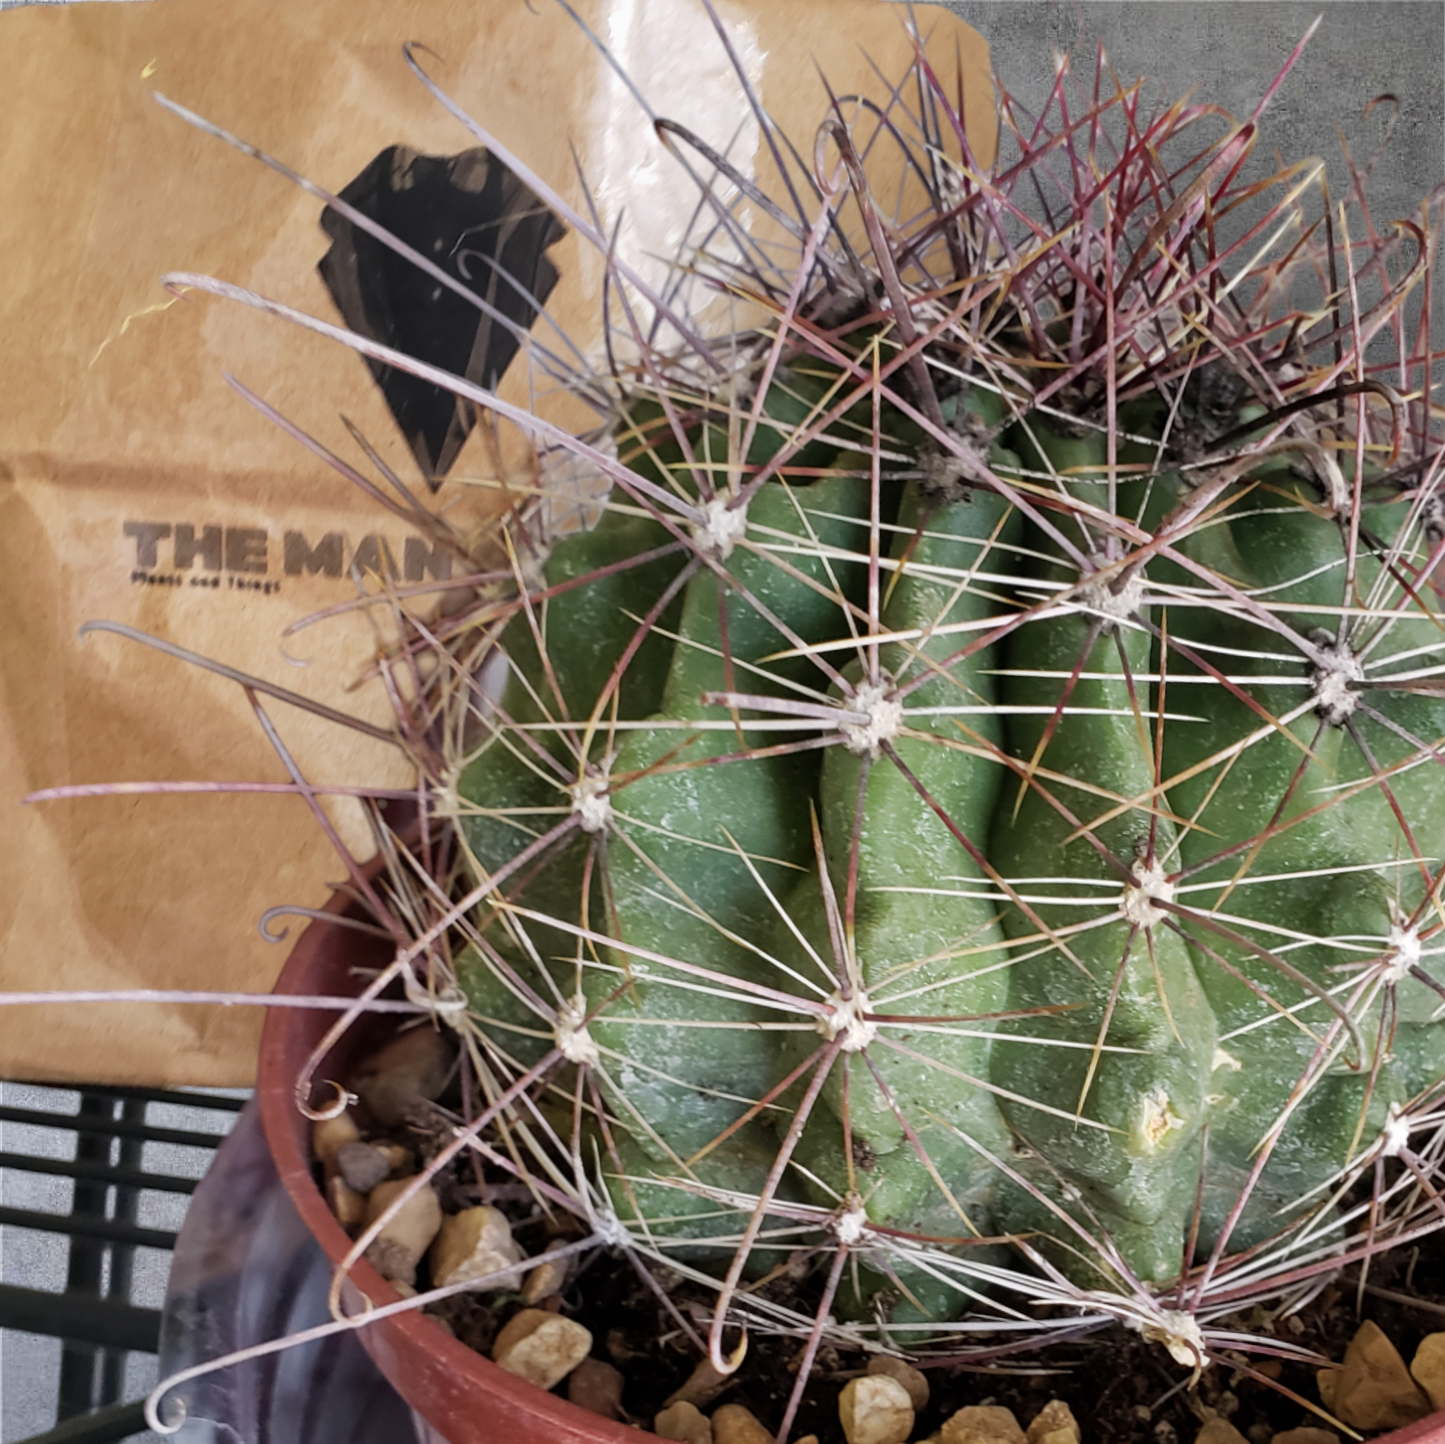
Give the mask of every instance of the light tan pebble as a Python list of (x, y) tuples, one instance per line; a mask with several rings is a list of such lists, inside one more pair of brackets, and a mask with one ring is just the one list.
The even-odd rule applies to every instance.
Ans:
[(616, 1420), (622, 1418), (621, 1402), (624, 1386), (624, 1378), (620, 1371), (607, 1362), (590, 1356), (585, 1358), (572, 1370), (567, 1380), (567, 1397), (570, 1402), (604, 1418)]
[(355, 1139), (345, 1144), (335, 1152), (334, 1161), (335, 1169), (350, 1187), (360, 1193), (367, 1194), (393, 1172), (388, 1156), (380, 1147)]
[(1229, 1421), (1221, 1417), (1215, 1417), (1206, 1422), (1195, 1437), (1195, 1444), (1250, 1444), (1244, 1435)]
[(1027, 1444), (1025, 1434), (1012, 1410), (1001, 1406), (982, 1405), (964, 1407), (951, 1416), (943, 1425), (939, 1432), (940, 1444)]
[(692, 1404), (686, 1401), (679, 1401), (661, 1410), (654, 1418), (653, 1431), (662, 1438), (684, 1444), (713, 1444), (712, 1426), (709, 1420)]
[(1436, 1332), (1428, 1335), (1421, 1341), (1410, 1366), (1411, 1375), (1425, 1391), (1434, 1409), (1438, 1410), (1445, 1409), (1445, 1333)]
[(335, 1118), (321, 1120), (314, 1123), (312, 1129), (312, 1148), (316, 1157), (329, 1171), (333, 1169), (337, 1153), (344, 1146), (360, 1138), (359, 1128), (349, 1112), (344, 1112)]
[(679, 1402), (686, 1402), (701, 1407), (709, 1403), (734, 1382), (734, 1375), (721, 1375), (705, 1357), (693, 1370), (684, 1384), (664, 1401), (664, 1408)]
[[(375, 1241), (366, 1249), (366, 1258), (388, 1280), (414, 1284), (418, 1264), (441, 1227), (442, 1214), (436, 1194), (429, 1184), (423, 1183), (417, 1191), (385, 1225)], [(364, 1223), (368, 1226), (377, 1220), (400, 1194), (411, 1185), (412, 1180), (397, 1180), (380, 1184), (368, 1194)]]
[(1026, 1432), (1027, 1444), (1081, 1444), (1082, 1432), (1068, 1404), (1061, 1400), (1054, 1399), (1045, 1404), (1029, 1425)]
[(501, 1329), (493, 1345), (492, 1358), (502, 1369), (545, 1390), (553, 1388), (590, 1354), (593, 1336), (584, 1326), (560, 1315), (537, 1309), (522, 1309)]
[(410, 1174), (414, 1172), (414, 1160), (411, 1150), (402, 1144), (384, 1142), (373, 1145), (381, 1150), (388, 1160), (389, 1169), (392, 1174)]
[(1333, 1368), (1316, 1370), (1316, 1382), (1321, 1401), (1327, 1410), (1334, 1414), (1337, 1388), (1341, 1370)]
[(908, 1391), (900, 1381), (886, 1373), (871, 1373), (850, 1380), (842, 1390), (839, 1399), (839, 1415), (848, 1444), (905, 1444), (914, 1427), (915, 1413)]
[(558, 1294), (564, 1286), (568, 1275), (567, 1260), (549, 1260), (534, 1266), (526, 1276), (520, 1291), (521, 1302), (526, 1305), (536, 1304), (549, 1297)]
[(794, 1444), (819, 1444), (818, 1436), (814, 1434), (808, 1434), (795, 1441)]
[(367, 1201), (365, 1195), (351, 1188), (340, 1175), (334, 1175), (327, 1182), (325, 1191), (328, 1204), (336, 1218), (347, 1231), (354, 1233), (360, 1225), (365, 1215)]
[(877, 1355), (869, 1360), (866, 1371), (870, 1375), (885, 1375), (898, 1381), (906, 1390), (915, 1413), (926, 1407), (930, 1396), (929, 1383), (924, 1373), (903, 1360), (887, 1355)]
[(393, 1280), (390, 1285), (403, 1299), (417, 1298), (418, 1291), (414, 1285), (398, 1280)]
[(521, 1287), (522, 1269), (508, 1267), (520, 1263), (524, 1255), (514, 1241), (507, 1217), (493, 1206), (480, 1205), (445, 1218), (431, 1247), (429, 1258), (434, 1283), (440, 1288), (494, 1274), (500, 1274), (489, 1287), (515, 1291)]
[(736, 1404), (727, 1404), (719, 1407), (713, 1414), (711, 1420), (713, 1444), (774, 1444), (774, 1436), (746, 1407)]
[(1304, 1426), (1277, 1433), (1272, 1436), (1271, 1444), (1340, 1444), (1340, 1438), (1336, 1432), (1312, 1426)]
[(1360, 1326), (1347, 1349), (1342, 1369), (1334, 1373), (1333, 1398), (1327, 1405), (1341, 1421), (1359, 1430), (1379, 1430), (1403, 1427), (1428, 1415), (1431, 1403), (1422, 1389), (1415, 1383), (1393, 1343), (1376, 1324), (1368, 1320)]
[(349, 1083), (378, 1124), (385, 1128), (394, 1127), (403, 1121), (409, 1109), (419, 1101), (435, 1099), (440, 1095), (451, 1072), (455, 1055), (451, 1046), (434, 1027), (423, 1024), (400, 1035), (367, 1060)]

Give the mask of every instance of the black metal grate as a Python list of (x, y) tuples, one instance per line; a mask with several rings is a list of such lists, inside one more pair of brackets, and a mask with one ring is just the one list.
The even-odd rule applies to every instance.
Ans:
[[(132, 1400), (136, 1357), (157, 1354), (161, 1316), (158, 1297), (187, 1201), (245, 1101), (244, 1096), (194, 1091), (113, 1087), (58, 1088), (0, 1084), (0, 1363), (8, 1399), (0, 1429), (5, 1444), (104, 1444), (146, 1434), (140, 1403)], [(5, 1331), (59, 1340), (58, 1381), (51, 1347), (49, 1370), (20, 1370), (6, 1360), (20, 1342)], [(34, 1396), (40, 1388), (54, 1395), (54, 1428), (16, 1439), (12, 1427), (49, 1403)]]

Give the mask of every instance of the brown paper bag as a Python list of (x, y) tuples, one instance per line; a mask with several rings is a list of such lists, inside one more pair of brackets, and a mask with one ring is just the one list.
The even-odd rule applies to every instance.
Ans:
[[(173, 268), (213, 274), (336, 322), (339, 309), (316, 267), (329, 246), (318, 200), (158, 108), (148, 93), (157, 88), (335, 191), (357, 181), (388, 147), (403, 146), (370, 174), (374, 190), (446, 170), (455, 191), (482, 186), (476, 160), (440, 163), (478, 145), (407, 70), (401, 42), (424, 41), (430, 73), (525, 165), (581, 205), (573, 146), (605, 219), (643, 269), (675, 251), (695, 202), (627, 89), (559, 6), (515, 0), (310, 0), (157, 0), (0, 13), (8, 92), (0, 112), (0, 549), (0, 757), (5, 825), (0, 838), (0, 985), (4, 990), (153, 988), (264, 991), (285, 955), (258, 935), (258, 917), (276, 903), (319, 905), (345, 870), (304, 801), (293, 795), (121, 795), (20, 806), (26, 793), (55, 785), (139, 781), (289, 781), (239, 685), (109, 633), (76, 638), (83, 622), (102, 618), (141, 629), (385, 729), (392, 715), (379, 685), (361, 679), (378, 646), (374, 620), (358, 610), (283, 638), (288, 625), (358, 594), (354, 575), (391, 569), (400, 583), (435, 583), (453, 564), (425, 533), (382, 509), (249, 406), (223, 379), (230, 371), (297, 426), (373, 474), (338, 418), (344, 412), (413, 491), (473, 538), (508, 504), (502, 480), (530, 477), (531, 443), (511, 426), (446, 435), (394, 414), (364, 363), (346, 348), (230, 302), (168, 296), (157, 279)], [(239, 1084), (249, 1081), (260, 1009), (140, 1004), (0, 1008), (0, 1076), (104, 1082)], [(720, 23), (765, 104), (807, 156), (826, 102), (822, 81), (888, 98), (878, 74), (901, 78), (912, 53), (902, 10), (861, 0), (716, 0)], [(767, 151), (706, 11), (689, 0), (597, 0), (581, 9), (660, 114), (677, 119), (762, 177)], [(411, 774), (397, 748), (271, 699), (262, 700), (298, 766), (313, 783), (405, 786)], [(571, 226), (542, 265), (550, 319), (596, 356), (603, 263)], [(985, 45), (950, 14), (918, 10), (939, 70), (961, 89), (975, 152), (991, 161), (994, 127)], [(326, 807), (345, 843), (364, 856), (369, 845), (356, 805), (333, 798)], [(518, 350), (500, 390), (520, 405), (537, 389), (538, 369)], [(544, 413), (576, 422), (563, 397), (537, 395)], [(421, 478), (428, 457), (448, 472), (434, 497)], [(332, 278), (338, 295), (367, 288), (355, 268)], [(558, 334), (542, 319), (532, 333), (550, 346)]]

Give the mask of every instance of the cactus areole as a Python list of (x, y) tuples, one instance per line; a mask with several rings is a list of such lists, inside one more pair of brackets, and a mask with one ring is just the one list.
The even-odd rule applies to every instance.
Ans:
[(1001, 1298), (1098, 1302), (1198, 1367), (1211, 1349), (1200, 1322), (1259, 1284), (1350, 1255), (1370, 1214), (1381, 1238), (1422, 1228), (1410, 1184), (1445, 1076), (1439, 893), (1445, 846), (1445, 642), (1438, 585), (1445, 534), (1425, 283), (1434, 263), (1438, 206), (1393, 229), (1343, 232), (1309, 210), (1321, 172), (1297, 165), (1263, 183), (1239, 178), (1256, 133), (1186, 104), (1145, 122), (1127, 90), (1017, 134), (993, 176), (971, 166), (945, 95), (923, 73), (918, 165), (921, 206), (883, 221), (857, 134), (836, 121), (791, 215), (792, 271), (755, 256), (695, 268), (767, 320), (662, 346), (636, 320), (613, 362), (611, 418), (585, 445), (610, 490), (596, 526), (514, 551), (519, 586), (495, 625), (506, 680), (476, 721), (446, 789), (473, 883), (458, 969), (485, 1091), (527, 1099), (506, 1140), (573, 1184), (610, 1235), (718, 1282), (726, 1306), (771, 1271), (808, 1264), (826, 1281), (820, 1315), (906, 1343)]

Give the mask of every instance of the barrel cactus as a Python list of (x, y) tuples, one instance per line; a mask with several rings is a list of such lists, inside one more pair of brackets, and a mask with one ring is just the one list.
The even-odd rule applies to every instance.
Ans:
[[(541, 502), (507, 535), (511, 580), (470, 615), (485, 663), (440, 672), (476, 676), (423, 761), (465, 863), (461, 900), (428, 932), (467, 998), (462, 1030), (494, 1161), (585, 1216), (594, 1233), (716, 1287), (709, 1351), (725, 1371), (736, 1319), (805, 1336), (799, 1390), (825, 1331), (907, 1347), (985, 1317), (991, 1327), (1040, 1328), (1023, 1303), (1055, 1303), (1130, 1322), (1196, 1368), (1237, 1336), (1216, 1322), (1246, 1302), (1287, 1300), (1342, 1264), (1437, 1226), (1438, 1105), (1445, 1082), (1445, 988), (1437, 975), (1445, 853), (1445, 651), (1438, 576), (1445, 538), (1430, 320), (1440, 197), (1389, 229), (1370, 220), (1359, 181), (1336, 214), (1317, 161), (1251, 174), (1260, 127), (1184, 101), (1148, 118), (1102, 64), (1072, 108), (1064, 71), (1042, 119), (1002, 103), (1009, 153), (989, 172), (974, 162), (955, 102), (922, 55), (883, 111), (840, 100), (774, 200), (677, 126), (665, 132), (704, 169), (706, 240), (681, 269), (752, 317), (722, 336), (615, 266), (610, 370), (578, 390), (611, 397), (595, 433), (570, 440), (536, 425)], [(902, 154), (912, 189), (896, 207), (869, 189), (879, 153)], [(782, 1273), (816, 1279), (811, 1323), (765, 1288)], [(455, 377), (455, 391), (526, 427), (528, 416)], [(749, 243), (735, 208), (745, 203), (774, 241)], [(407, 367), (406, 357), (351, 339), (375, 360)]]
[[(583, 449), (612, 488), (592, 529), (515, 547), (519, 596), (489, 613), (507, 674), (443, 787), (474, 881), (458, 968), (479, 1072), (494, 1098), (530, 1086), (526, 1126), (620, 1238), (721, 1282), (725, 1302), (770, 1269), (818, 1257), (828, 1316), (922, 1340), (1002, 1292), (1111, 1305), (1196, 1365), (1211, 1351), (1199, 1318), (1420, 1227), (1417, 1154), (1445, 1073), (1444, 991), (1433, 970), (1445, 842), (1445, 647), (1437, 572), (1445, 541), (1429, 331), (1436, 209), (1386, 232), (1308, 214), (1322, 168), (1297, 165), (1262, 183), (1239, 178), (1258, 131), (1184, 104), (1144, 121), (1133, 92), (1101, 86), (1077, 115), (1056, 92), (1050, 126), (1016, 125), (1013, 156), (989, 176), (973, 165), (949, 96), (920, 63), (921, 110), (898, 102), (879, 140), (910, 147), (927, 204), (884, 217), (860, 141), (837, 114), (824, 123), (809, 203), (791, 217), (796, 271), (716, 263), (713, 280), (769, 317), (728, 337), (637, 347), (614, 367), (615, 409)], [(712, 1352), (726, 1366), (719, 1308)]]

